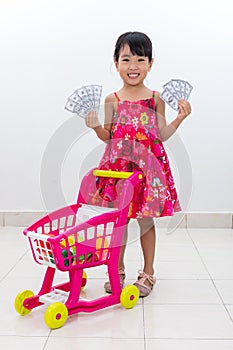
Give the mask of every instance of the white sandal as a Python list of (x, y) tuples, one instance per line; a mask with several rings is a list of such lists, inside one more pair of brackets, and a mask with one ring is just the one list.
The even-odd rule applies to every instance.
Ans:
[[(156, 282), (156, 278), (152, 275), (150, 275), (141, 270), (138, 271), (139, 274), (138, 279), (134, 284), (138, 289), (139, 291), (140, 297), (144, 297), (148, 296), (153, 288), (153, 287)], [(145, 280), (149, 282), (149, 286), (145, 284)]]

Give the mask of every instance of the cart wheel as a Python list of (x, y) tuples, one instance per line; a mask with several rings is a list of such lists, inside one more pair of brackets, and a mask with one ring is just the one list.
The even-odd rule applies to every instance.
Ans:
[(19, 314), (23, 316), (29, 314), (31, 311), (31, 309), (29, 309), (25, 308), (23, 304), (25, 300), (26, 299), (34, 296), (34, 294), (33, 292), (29, 290), (26, 290), (21, 292), (16, 296), (15, 300), (15, 304), (14, 302), (15, 309)]
[(83, 290), (86, 285), (87, 281), (87, 275), (85, 271), (83, 271), (82, 280), (81, 290)]
[(129, 285), (124, 288), (123, 289), (120, 296), (120, 300), (121, 304), (124, 308), (129, 309), (134, 307), (138, 301), (139, 297), (139, 291), (137, 287), (133, 285)]
[(51, 304), (50, 304), (46, 310), (44, 316), (44, 320), (47, 326), (52, 329), (56, 329), (62, 326), (66, 321), (68, 316), (68, 312), (67, 308), (63, 303), (59, 302), (55, 302)]

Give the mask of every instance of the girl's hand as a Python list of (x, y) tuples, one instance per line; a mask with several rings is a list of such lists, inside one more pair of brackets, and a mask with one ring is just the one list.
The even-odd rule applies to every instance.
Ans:
[(191, 106), (189, 102), (183, 99), (179, 99), (178, 103), (179, 111), (177, 117), (178, 119), (183, 120), (191, 113)]
[(90, 111), (86, 116), (85, 120), (87, 127), (94, 129), (95, 128), (101, 125), (99, 122), (97, 112), (95, 111)]

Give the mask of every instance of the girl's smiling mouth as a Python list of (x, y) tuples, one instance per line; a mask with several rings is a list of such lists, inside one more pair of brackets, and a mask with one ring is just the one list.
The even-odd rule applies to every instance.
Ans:
[(139, 77), (140, 74), (138, 73), (129, 73), (127, 74), (129, 78), (135, 79), (135, 78)]

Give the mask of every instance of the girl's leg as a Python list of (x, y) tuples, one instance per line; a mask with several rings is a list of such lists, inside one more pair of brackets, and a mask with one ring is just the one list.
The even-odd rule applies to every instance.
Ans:
[(154, 275), (154, 261), (155, 253), (156, 237), (156, 233), (154, 223), (152, 218), (141, 218), (143, 219), (138, 219), (138, 221), (140, 228), (140, 239), (144, 260), (144, 266), (143, 270), (146, 274), (153, 275)]
[(137, 219), (140, 227), (140, 239), (144, 260), (144, 266), (143, 271), (139, 271), (138, 280), (134, 284), (139, 290), (140, 297), (145, 297), (149, 295), (156, 281), (154, 274), (154, 268), (153, 263), (154, 265), (155, 247), (156, 239), (155, 228), (154, 223), (152, 218), (146, 218), (142, 219)]

